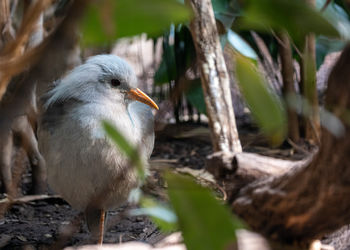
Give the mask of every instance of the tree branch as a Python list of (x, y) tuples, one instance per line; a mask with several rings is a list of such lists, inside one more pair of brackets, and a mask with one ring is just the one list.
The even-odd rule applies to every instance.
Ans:
[(212, 140), (214, 151), (233, 152), (241, 152), (242, 150), (237, 131), (231, 96), (229, 79), (217, 30), (212, 5), (210, 0), (188, 0), (189, 5), (193, 8), (194, 18), (190, 24), (190, 28), (194, 42), (201, 73), (201, 80), (204, 93)]

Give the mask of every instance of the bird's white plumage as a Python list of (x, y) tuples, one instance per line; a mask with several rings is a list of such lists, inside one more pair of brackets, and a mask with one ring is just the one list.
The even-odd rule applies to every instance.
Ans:
[[(44, 115), (38, 131), (39, 145), (42, 153), (47, 162), (49, 184), (56, 192), (60, 194), (75, 208), (83, 210), (92, 203), (98, 204), (97, 208), (108, 210), (119, 206), (126, 201), (130, 191), (138, 185), (136, 175), (128, 160), (105, 135), (101, 126), (101, 120), (108, 120), (117, 127), (130, 142), (141, 149), (141, 156), (146, 163), (152, 151), (154, 142), (153, 117), (149, 107), (144, 104), (126, 99), (125, 94), (128, 89), (136, 86), (136, 77), (130, 66), (120, 58), (110, 55), (94, 56), (84, 64), (76, 68), (65, 77), (49, 92), (45, 105), (48, 118)], [(113, 78), (120, 79), (121, 85), (119, 89), (112, 88), (108, 83)], [(53, 108), (59, 105), (58, 112)], [(50, 122), (45, 123), (45, 119)]]
[(57, 84), (48, 94), (49, 98), (44, 105), (46, 108), (53, 103), (66, 100), (70, 98), (76, 98), (83, 101), (94, 102), (98, 102), (102, 100), (103, 104), (107, 100), (117, 103), (121, 101), (119, 95), (116, 95), (115, 90), (111, 90), (111, 87), (106, 84), (96, 84), (99, 83), (107, 83), (110, 79), (115, 78), (119, 79), (124, 85), (128, 85), (130, 87), (136, 87), (137, 81), (136, 76), (130, 65), (120, 58), (112, 55), (100, 55), (89, 58), (86, 63), (79, 66), (74, 69), (65, 77), (60, 81)]

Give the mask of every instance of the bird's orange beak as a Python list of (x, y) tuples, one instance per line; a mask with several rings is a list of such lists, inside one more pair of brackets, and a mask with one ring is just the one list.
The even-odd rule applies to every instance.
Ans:
[(159, 110), (159, 108), (155, 102), (152, 99), (139, 89), (137, 88), (133, 88), (135, 89), (131, 89), (128, 93), (128, 97), (135, 100), (143, 103), (157, 110)]

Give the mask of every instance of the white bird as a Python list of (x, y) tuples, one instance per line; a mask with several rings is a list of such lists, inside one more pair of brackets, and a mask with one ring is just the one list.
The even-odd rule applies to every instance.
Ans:
[(146, 163), (152, 152), (154, 144), (153, 116), (150, 108), (159, 109), (155, 102), (136, 87), (137, 78), (131, 67), (122, 59), (113, 55), (99, 55), (89, 58), (86, 63), (77, 67), (57, 83), (55, 87), (46, 94), (45, 98), (44, 109), (38, 129), (38, 138), (40, 150), (46, 161), (48, 169), (48, 182), (52, 189), (59, 194), (75, 208), (85, 212), (87, 223), (92, 235), (99, 236), (99, 244), (103, 241), (104, 222), (105, 212), (118, 207), (128, 199), (130, 191), (139, 185), (137, 176), (134, 168), (130, 167), (129, 161), (110, 140), (105, 134), (101, 125), (101, 120), (108, 120), (134, 145), (139, 147), (142, 160)]

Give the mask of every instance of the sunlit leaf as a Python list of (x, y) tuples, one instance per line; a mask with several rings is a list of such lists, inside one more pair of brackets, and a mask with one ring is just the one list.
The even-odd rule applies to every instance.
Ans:
[(117, 146), (120, 150), (122, 152), (127, 156), (131, 163), (135, 166), (138, 173), (138, 176), (142, 182), (145, 178), (145, 170), (141, 159), (137, 149), (132, 145), (127, 140), (120, 131), (109, 122), (107, 121), (102, 121), (102, 125), (104, 130), (108, 136)]
[(273, 145), (280, 145), (284, 140), (286, 135), (287, 129), (286, 113), (283, 105), (276, 93), (273, 92), (268, 86), (263, 76), (258, 71), (255, 65), (251, 63), (251, 60), (239, 54), (236, 54), (236, 72), (239, 86), (244, 98), (250, 109), (253, 117), (263, 133), (268, 137)]
[(339, 37), (339, 33), (335, 27), (325, 18), (324, 18), (320, 12), (306, 4), (306, 2), (302, 0), (246, 0), (247, 4), (245, 8), (245, 15), (243, 23), (241, 25), (245, 28), (270, 32), (271, 29), (279, 31), (286, 30), (297, 44), (302, 44), (305, 36), (310, 33), (313, 33), (317, 35), (323, 35), (331, 37)]
[(85, 17), (82, 22), (83, 40), (86, 44), (99, 44), (109, 42), (111, 42), (117, 38), (137, 35), (142, 33), (146, 33), (150, 36), (155, 36), (159, 35), (173, 23), (178, 23), (187, 21), (190, 19), (191, 13), (188, 7), (175, 0), (120, 0), (116, 1), (110, 0), (100, 0), (92, 3), (87, 10)]
[(175, 214), (168, 206), (153, 199), (144, 197), (145, 198), (142, 198), (140, 203), (141, 207), (142, 208), (132, 209), (129, 213), (134, 216), (145, 215), (151, 217), (152, 221), (164, 232), (168, 232), (175, 231), (177, 228), (177, 218)]
[(230, 211), (215, 198), (209, 190), (197, 184), (190, 178), (176, 174), (167, 173), (166, 178), (168, 185), (168, 191), (171, 203), (178, 218), (179, 226), (182, 232), (187, 249), (192, 250), (219, 250), (228, 249), (229, 246), (234, 243), (236, 239), (235, 230), (243, 227), (243, 225)]
[(234, 49), (243, 55), (252, 59), (257, 60), (258, 57), (254, 50), (252, 49), (248, 43), (244, 40), (236, 33), (231, 30), (228, 30), (228, 34), (227, 35), (229, 43)]

